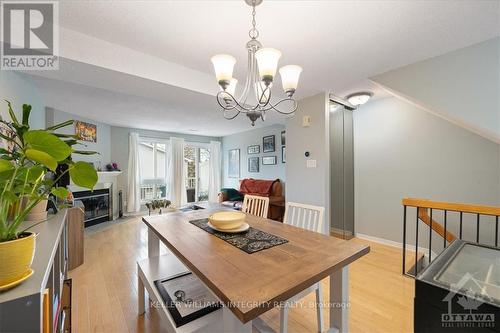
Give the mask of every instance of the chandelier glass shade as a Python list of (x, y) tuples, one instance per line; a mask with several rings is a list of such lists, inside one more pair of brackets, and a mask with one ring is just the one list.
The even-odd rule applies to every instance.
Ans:
[(230, 55), (220, 54), (213, 56), (211, 60), (220, 89), (217, 95), (217, 102), (221, 106), (225, 119), (234, 119), (241, 113), (246, 114), (253, 126), (260, 117), (264, 122), (266, 112), (272, 110), (282, 114), (293, 114), (297, 108), (297, 101), (292, 98), (297, 88), (302, 68), (296, 65), (283, 66), (279, 70), (284, 91), (287, 97), (276, 102), (272, 103), (272, 89), (278, 68), (278, 63), (282, 53), (278, 50), (273, 48), (263, 48), (258, 40), (259, 32), (256, 28), (255, 13), (255, 7), (260, 4), (263, 0), (245, 0), (252, 8), (252, 27), (249, 32), (250, 39), (246, 45), (248, 53), (247, 75), (243, 89), (239, 98), (234, 97), (238, 80), (233, 77), (233, 71), (236, 59)]

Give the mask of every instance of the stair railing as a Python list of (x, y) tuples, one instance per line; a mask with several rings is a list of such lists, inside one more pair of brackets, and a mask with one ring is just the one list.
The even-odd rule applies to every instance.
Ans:
[[(494, 217), (494, 244), (488, 244), (483, 241), (482, 244), (498, 246), (498, 237), (499, 225), (500, 207), (443, 202), (422, 199), (404, 198), (402, 202), (404, 208), (403, 229), (403, 253), (402, 268), (403, 274), (414, 278), (418, 274), (419, 250), (419, 227), (420, 221), (429, 228), (428, 247), (428, 261), (429, 265), (433, 258), (432, 236), (434, 232), (443, 239), (443, 246), (441, 251), (445, 249), (457, 236), (450, 231), (449, 220), (449, 215), (453, 213), (458, 215), (459, 220), (458, 231), (458, 238), (463, 240), (464, 232), (464, 215), (470, 215), (475, 216), (475, 236), (472, 241), (480, 244), (481, 217), (486, 216)], [(407, 221), (407, 211), (410, 206), (416, 208), (415, 212), (415, 259), (413, 272), (407, 271), (406, 266)], [(443, 211), (443, 224), (435, 220), (436, 215), (435, 211)], [(468, 219), (467, 223), (471, 223)]]

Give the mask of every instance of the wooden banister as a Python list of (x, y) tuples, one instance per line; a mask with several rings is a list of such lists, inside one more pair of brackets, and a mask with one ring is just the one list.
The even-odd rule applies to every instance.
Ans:
[[(431, 227), (431, 222), (430, 224), (431, 219), (428, 213), (428, 209), (426, 208), (420, 208), (419, 206), (418, 211), (418, 215), (420, 220), (421, 220), (430, 227)], [(443, 226), (438, 222), (433, 219), (432, 220), (432, 229), (442, 237), (444, 238), (445, 236), (445, 231)], [(446, 239), (449, 243), (450, 242), (456, 239), (456, 236), (447, 230), (446, 233)]]
[(401, 201), (404, 206), (408, 206), (422, 208), (428, 208), (451, 211), (477, 214), (495, 216), (500, 216), (500, 207), (480, 205), (476, 205), (455, 203), (444, 202), (434, 201), (423, 199), (405, 198)]

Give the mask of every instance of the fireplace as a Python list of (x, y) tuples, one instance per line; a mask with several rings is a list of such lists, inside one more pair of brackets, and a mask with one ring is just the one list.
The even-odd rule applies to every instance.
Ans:
[(112, 188), (111, 184), (97, 184), (93, 191), (75, 187), (71, 188), (75, 200), (81, 201), (84, 205), (85, 227), (94, 225), (108, 221), (113, 220), (112, 193)]

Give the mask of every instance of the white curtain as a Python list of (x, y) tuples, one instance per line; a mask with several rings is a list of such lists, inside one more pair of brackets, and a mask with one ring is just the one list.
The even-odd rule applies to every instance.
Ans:
[(170, 149), (168, 149), (168, 155), (171, 155), (167, 158), (168, 172), (168, 177), (167, 182), (170, 186), (169, 187), (170, 199), (173, 205), (177, 207), (187, 204), (187, 197), (185, 183), (184, 152), (184, 145), (185, 147), (184, 139), (180, 138), (170, 137)]
[(127, 212), (140, 212), (140, 186), (141, 176), (140, 172), (139, 145), (139, 133), (130, 133), (129, 140), (129, 149), (128, 172), (128, 181), (127, 204)]
[(218, 194), (221, 188), (221, 143), (216, 141), (211, 141), (209, 148), (210, 152), (209, 169), (209, 202), (218, 202)]

